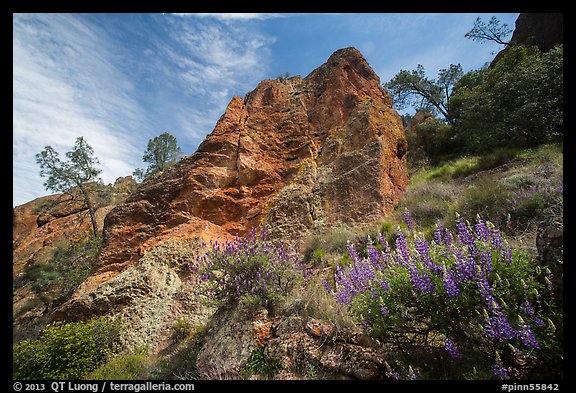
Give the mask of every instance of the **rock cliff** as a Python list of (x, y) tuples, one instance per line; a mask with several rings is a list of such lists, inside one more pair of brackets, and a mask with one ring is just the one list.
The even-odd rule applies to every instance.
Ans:
[(345, 223), (359, 225), (371, 223), (391, 211), (407, 185), (406, 156), (407, 146), (400, 116), (392, 108), (392, 100), (380, 84), (379, 79), (360, 52), (354, 48), (345, 48), (337, 51), (322, 65), (304, 78), (298, 76), (263, 81), (243, 98), (233, 97), (214, 129), (201, 144), (195, 153), (143, 183), (125, 202), (115, 207), (106, 217), (104, 224), (104, 244), (98, 262), (98, 269), (82, 286), (73, 299), (62, 307), (62, 317), (84, 318), (92, 313), (91, 307), (85, 299), (102, 284), (134, 265), (147, 252), (167, 239), (187, 239), (220, 240), (236, 234), (243, 235), (256, 226), (266, 224), (270, 229), (270, 235), (295, 244), (315, 228)]
[[(408, 181), (406, 166), (407, 145), (400, 116), (392, 107), (392, 99), (381, 86), (378, 77), (358, 50), (346, 48), (334, 52), (326, 62), (304, 78), (298, 76), (263, 81), (243, 98), (233, 97), (214, 129), (201, 144), (195, 153), (143, 182), (120, 203), (108, 207), (103, 222), (103, 244), (93, 272), (77, 289), (71, 298), (50, 314), (53, 320), (84, 320), (100, 315), (120, 317), (131, 329), (125, 338), (128, 346), (151, 344), (152, 349), (168, 336), (173, 322), (181, 318), (198, 323), (213, 311), (197, 303), (183, 267), (195, 257), (198, 241), (223, 240), (237, 234), (244, 235), (253, 228), (266, 225), (270, 236), (298, 247), (311, 231), (344, 224), (355, 226), (369, 225), (391, 211), (403, 193)], [(28, 227), (48, 228), (58, 214), (36, 217), (37, 223), (19, 220), (14, 230), (15, 242), (22, 242)]]

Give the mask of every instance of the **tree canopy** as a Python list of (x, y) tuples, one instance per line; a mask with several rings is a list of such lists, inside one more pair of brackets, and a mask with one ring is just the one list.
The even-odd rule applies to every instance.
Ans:
[(466, 32), (465, 37), (481, 43), (484, 43), (488, 41), (492, 41), (502, 45), (506, 45), (510, 43), (505, 39), (512, 31), (507, 24), (502, 24), (494, 15), (487, 23), (483, 22), (480, 17), (477, 18), (472, 29), (467, 34)]
[(165, 132), (160, 135), (149, 140), (147, 147), (142, 159), (150, 165), (145, 169), (138, 168), (133, 173), (135, 177), (141, 180), (145, 179), (154, 173), (162, 171), (175, 163), (183, 156), (180, 148), (178, 145), (176, 137), (167, 132)]
[(413, 106), (418, 110), (438, 111), (446, 120), (450, 124), (454, 124), (454, 117), (451, 108), (450, 101), (450, 97), (453, 86), (462, 76), (463, 72), (460, 64), (456, 65), (452, 64), (446, 69), (439, 70), (437, 80), (433, 80), (426, 77), (424, 67), (419, 63), (416, 69), (412, 71), (402, 70), (391, 80), (383, 85), (391, 94), (395, 102), (395, 106), (399, 109), (403, 109), (407, 106)]
[(89, 211), (94, 234), (96, 236), (98, 232), (94, 214), (94, 207), (87, 187), (88, 183), (94, 182), (101, 183), (101, 179), (97, 176), (102, 172), (95, 166), (100, 163), (95, 156), (92, 148), (82, 136), (77, 138), (73, 149), (65, 154), (69, 161), (61, 161), (58, 153), (50, 146), (45, 146), (44, 150), (36, 154), (36, 162), (41, 166), (40, 175), (47, 178), (44, 184), (45, 188), (54, 192), (71, 194), (72, 190), (76, 189), (80, 190), (85, 204)]

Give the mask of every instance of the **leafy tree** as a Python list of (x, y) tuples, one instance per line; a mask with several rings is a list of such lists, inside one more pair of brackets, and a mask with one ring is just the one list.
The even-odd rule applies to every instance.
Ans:
[(563, 47), (559, 46), (543, 54), (535, 47), (516, 46), (510, 48), (492, 68), (478, 71), (474, 71), (464, 76), (455, 87), (452, 98), (453, 112), (456, 117), (457, 134), (461, 137), (468, 152), (480, 153), (501, 146), (524, 148), (539, 145), (563, 137)]
[(165, 132), (160, 135), (148, 141), (147, 149), (143, 156), (143, 161), (150, 164), (146, 170), (139, 168), (132, 173), (137, 178), (143, 180), (145, 179), (154, 173), (161, 171), (174, 164), (182, 155), (181, 149), (178, 145), (176, 137), (175, 137), (167, 132)]
[(465, 37), (481, 43), (492, 41), (502, 45), (508, 45), (509, 41), (504, 40), (512, 31), (507, 24), (500, 24), (500, 22), (494, 15), (487, 24), (478, 17), (475, 22), (473, 28), (469, 32), (465, 34)]
[(440, 113), (446, 120), (450, 124), (454, 124), (454, 118), (451, 107), (450, 98), (452, 89), (455, 84), (463, 74), (461, 64), (455, 65), (451, 64), (449, 68), (439, 70), (438, 79), (434, 80), (428, 79), (425, 75), (424, 67), (419, 63), (417, 69), (413, 71), (402, 70), (390, 81), (383, 86), (392, 94), (397, 109), (402, 109), (408, 106), (413, 106), (418, 110), (424, 110), (429, 111), (434, 110)]
[(94, 152), (82, 136), (77, 138), (73, 150), (65, 154), (69, 161), (61, 161), (58, 153), (52, 147), (48, 145), (41, 152), (36, 154), (36, 161), (41, 167), (40, 175), (48, 178), (44, 184), (46, 190), (51, 190), (55, 192), (68, 194), (75, 200), (74, 190), (80, 190), (82, 200), (89, 212), (94, 236), (96, 238), (98, 231), (95, 216), (95, 208), (89, 190), (89, 184), (94, 183), (101, 183), (101, 179), (97, 177), (102, 171), (96, 168), (99, 163), (98, 159), (94, 156)]

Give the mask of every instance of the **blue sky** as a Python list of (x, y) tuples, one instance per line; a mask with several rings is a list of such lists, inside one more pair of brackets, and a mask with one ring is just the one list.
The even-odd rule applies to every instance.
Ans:
[(337, 49), (353, 46), (360, 50), (384, 84), (402, 69), (412, 70), (422, 63), (429, 77), (435, 78), (439, 69), (460, 63), (465, 72), (482, 67), (502, 47), (496, 44), (474, 42), (464, 37), (478, 16), (487, 22), (493, 15), (513, 29), (518, 13), (459, 13), (281, 14), (13, 14), (13, 207), (50, 193), (45, 190), (34, 155), (50, 144), (62, 156), (71, 149), (77, 136), (83, 136), (100, 160), (104, 183), (113, 183), (116, 177), (130, 175), (136, 167), (145, 167), (142, 159), (148, 140), (167, 131), (175, 136), (185, 154), (192, 154), (204, 138), (212, 129), (234, 94), (243, 97), (263, 79), (272, 79), (286, 72), (304, 77), (323, 63)]

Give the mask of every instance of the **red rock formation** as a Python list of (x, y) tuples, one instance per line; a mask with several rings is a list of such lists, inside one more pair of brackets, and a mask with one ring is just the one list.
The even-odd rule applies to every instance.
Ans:
[(392, 100), (380, 84), (379, 79), (359, 51), (353, 48), (337, 50), (324, 64), (304, 78), (296, 77), (263, 81), (244, 98), (233, 97), (225, 112), (195, 153), (143, 183), (125, 202), (112, 210), (105, 219), (103, 247), (95, 274), (83, 286), (80, 292), (86, 293), (133, 264), (147, 251), (164, 239), (195, 237), (219, 240), (235, 234), (245, 234), (252, 228), (263, 223), (271, 227), (272, 235), (296, 241), (314, 227), (343, 223), (359, 224), (371, 222), (390, 212), (404, 190), (408, 180), (405, 164), (406, 142), (400, 116), (392, 109)]

